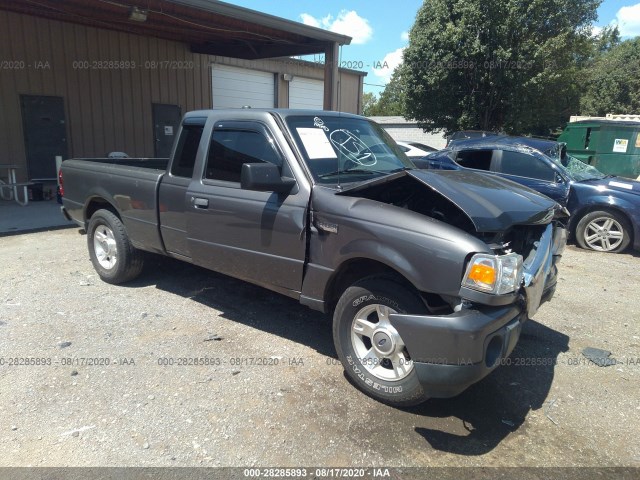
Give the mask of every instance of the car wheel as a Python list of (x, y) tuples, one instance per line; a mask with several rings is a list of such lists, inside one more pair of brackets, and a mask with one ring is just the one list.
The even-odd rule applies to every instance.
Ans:
[(90, 257), (95, 270), (103, 281), (113, 284), (123, 283), (135, 279), (143, 269), (143, 252), (133, 247), (129, 239), (124, 225), (118, 217), (108, 210), (98, 210), (91, 218), (88, 229), (87, 240)]
[(622, 252), (629, 246), (631, 239), (631, 228), (627, 220), (620, 214), (610, 211), (593, 211), (581, 218), (576, 228), (576, 240), (578, 244), (582, 248), (605, 252), (616, 253)]
[(401, 285), (385, 277), (368, 277), (356, 283), (345, 291), (340, 298), (335, 310), (333, 320), (333, 333), (335, 348), (347, 375), (358, 388), (376, 400), (397, 407), (413, 406), (423, 402), (428, 398), (420, 384), (411, 358), (399, 334), (389, 321), (389, 315), (395, 313), (426, 313), (426, 307), (417, 295)]

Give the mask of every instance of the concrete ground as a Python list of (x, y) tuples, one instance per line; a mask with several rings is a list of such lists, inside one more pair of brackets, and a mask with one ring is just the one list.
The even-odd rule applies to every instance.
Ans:
[(60, 212), (60, 206), (55, 200), (32, 202), (25, 206), (21, 206), (14, 201), (0, 200), (0, 236), (26, 232), (69, 227), (74, 227), (73, 223), (66, 220)]
[[(88, 258), (85, 238), (73, 229), (0, 237), (0, 466), (483, 466), (640, 466), (640, 303), (640, 255), (609, 255), (568, 248), (561, 264), (560, 281), (556, 297), (525, 325), (523, 336), (508, 363), (454, 399), (429, 401), (416, 409), (398, 410), (377, 403), (350, 386), (334, 353), (329, 319), (268, 291), (173, 260), (152, 257), (141, 278), (126, 286), (111, 286), (98, 279)], [(586, 346), (609, 350), (620, 363), (602, 368), (588, 362), (581, 352)]]

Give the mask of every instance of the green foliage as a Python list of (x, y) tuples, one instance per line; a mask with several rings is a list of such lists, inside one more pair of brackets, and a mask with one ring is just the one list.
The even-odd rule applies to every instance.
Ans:
[(362, 98), (362, 115), (367, 116), (367, 117), (372, 115), (371, 112), (376, 106), (378, 99), (375, 94), (368, 92), (364, 92)]
[(402, 84), (399, 75), (398, 69), (396, 69), (387, 85), (377, 101), (367, 109), (367, 113), (362, 113), (366, 116), (403, 116), (403, 101)]
[(621, 40), (619, 31), (618, 26), (615, 25), (613, 26), (610, 25), (603, 28), (601, 32), (594, 38), (594, 46), (596, 55), (605, 53), (611, 50), (615, 46), (620, 44)]
[(636, 38), (613, 46), (599, 55), (585, 73), (585, 85), (584, 94), (581, 100), (581, 115), (603, 116), (608, 113), (631, 114), (640, 114), (640, 37)]
[(601, 0), (425, 0), (410, 32), (410, 42), (404, 53), (404, 61), (397, 74), (402, 79), (401, 98), (404, 116), (415, 119), (428, 131), (443, 129), (448, 133), (463, 129), (501, 130), (516, 133), (548, 133), (549, 129), (562, 124), (579, 106), (581, 63), (590, 57), (594, 47), (590, 31)]

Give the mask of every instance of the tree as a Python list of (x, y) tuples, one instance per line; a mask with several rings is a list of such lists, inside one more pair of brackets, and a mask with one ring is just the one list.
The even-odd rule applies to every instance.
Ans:
[(600, 0), (491, 0), (425, 0), (412, 27), (401, 70), (405, 116), (418, 120), (420, 126), (428, 131), (444, 130), (448, 133), (462, 129), (502, 130), (512, 133), (545, 133), (564, 122), (572, 112), (578, 109), (580, 93), (580, 58), (587, 56), (592, 49), (591, 29)]
[(640, 38), (637, 37), (614, 46), (609, 50), (600, 55), (586, 71), (584, 94), (581, 99), (581, 114), (586, 115), (604, 116), (608, 113), (631, 114), (640, 114)]
[(605, 53), (609, 51), (614, 47), (620, 44), (621, 40), (618, 25), (609, 25), (604, 27), (600, 33), (594, 37), (594, 46), (596, 51), (596, 55)]
[(378, 99), (375, 94), (368, 92), (364, 92), (362, 98), (362, 116), (372, 116), (371, 109), (375, 109)]
[(369, 108), (367, 116), (402, 116), (404, 111), (402, 85), (398, 69), (395, 69), (389, 82), (374, 105)]

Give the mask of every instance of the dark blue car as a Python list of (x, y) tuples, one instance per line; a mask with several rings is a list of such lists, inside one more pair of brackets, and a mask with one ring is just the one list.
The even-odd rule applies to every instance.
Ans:
[(571, 214), (569, 230), (581, 247), (600, 251), (617, 253), (624, 251), (631, 243), (635, 249), (640, 250), (640, 182), (604, 175), (596, 169), (566, 154), (565, 145), (554, 141), (523, 137), (494, 136), (485, 138), (453, 142), (448, 148), (431, 154), (420, 160), (414, 160), (418, 167), (436, 169), (471, 169), (485, 171), (520, 183), (550, 197), (566, 207)]

